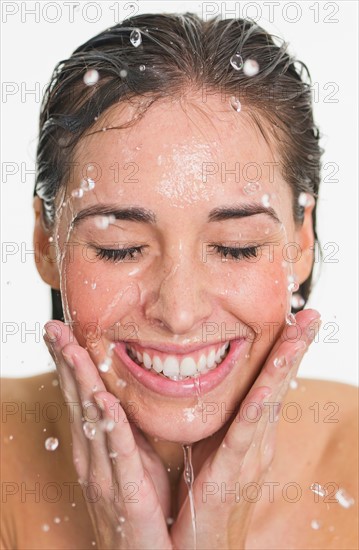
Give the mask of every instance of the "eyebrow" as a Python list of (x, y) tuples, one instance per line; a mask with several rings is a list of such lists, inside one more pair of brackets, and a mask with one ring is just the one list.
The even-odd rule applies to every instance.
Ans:
[[(146, 223), (154, 225), (157, 220), (155, 213), (151, 210), (140, 207), (123, 207), (115, 208), (110, 204), (97, 204), (81, 210), (75, 217), (72, 224), (75, 225), (86, 218), (102, 215), (107, 216), (112, 215), (117, 220), (123, 220)], [(230, 219), (238, 219), (252, 216), (260, 214), (264, 214), (268, 216), (277, 223), (281, 223), (276, 213), (272, 207), (266, 207), (259, 203), (250, 203), (252, 204), (226, 205), (212, 209), (209, 213), (208, 218), (208, 222), (215, 222), (224, 221)]]

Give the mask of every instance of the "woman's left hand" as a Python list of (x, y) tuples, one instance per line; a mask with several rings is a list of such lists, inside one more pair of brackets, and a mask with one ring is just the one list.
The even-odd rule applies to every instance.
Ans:
[[(255, 504), (250, 501), (251, 497), (246, 493), (246, 499), (240, 494), (237, 503), (233, 492), (236, 487), (243, 488), (247, 483), (260, 485), (274, 457), (278, 414), (289, 387), (290, 380), (295, 376), (302, 358), (314, 338), (319, 326), (319, 313), (310, 309), (299, 312), (296, 316), (297, 327), (301, 329), (299, 340), (289, 340), (290, 327), (286, 327), (274, 345), (259, 375), (241, 405), (239, 411), (218, 448), (205, 461), (193, 484), (193, 493), (197, 531), (196, 544), (199, 549), (244, 549), (250, 521)], [(171, 530), (171, 538), (175, 549), (187, 550), (195, 548), (190, 503), (187, 497)], [(209, 492), (204, 502), (204, 490), (209, 487), (220, 488), (214, 494)], [(200, 442), (194, 445), (197, 453), (204, 442)], [(223, 498), (223, 486), (227, 492), (227, 497)], [(254, 415), (252, 411), (255, 406), (257, 411)]]

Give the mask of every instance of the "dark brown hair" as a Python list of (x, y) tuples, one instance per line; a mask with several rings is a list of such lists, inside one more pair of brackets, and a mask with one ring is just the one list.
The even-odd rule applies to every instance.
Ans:
[[(81, 137), (105, 110), (119, 101), (143, 98), (143, 102), (138, 107), (138, 115), (127, 126), (135, 123), (157, 99), (171, 96), (178, 97), (188, 90), (202, 90), (204, 102), (206, 95), (219, 93), (240, 98), (241, 102), (250, 106), (250, 115), (266, 138), (274, 138), (286, 179), (292, 191), (293, 201), (293, 215), (296, 223), (302, 223), (304, 210), (297, 200), (301, 192), (306, 192), (317, 198), (320, 180), (320, 161), (322, 150), (319, 146), (319, 132), (313, 121), (310, 75), (306, 66), (288, 53), (286, 43), (268, 33), (253, 21), (238, 19), (221, 20), (218, 16), (205, 22), (194, 13), (179, 14), (142, 14), (128, 19), (102, 32), (75, 50), (71, 57), (58, 63), (46, 90), (41, 109), (35, 192), (43, 201), (44, 219), (48, 228), (53, 224), (55, 213), (54, 201), (58, 191), (67, 182), (73, 151)], [(234, 70), (229, 58), (237, 53), (244, 62), (249, 59), (258, 63), (259, 71), (253, 76), (247, 76), (243, 70)], [(101, 77), (94, 86), (86, 86), (83, 81), (84, 74), (90, 69), (96, 69)], [(60, 293), (52, 290), (54, 318), (62, 318)], [(298, 290), (306, 302), (310, 292), (313, 272)], [(136, 48), (130, 39), (134, 29), (140, 33), (141, 43)], [(316, 242), (316, 206), (312, 215)]]

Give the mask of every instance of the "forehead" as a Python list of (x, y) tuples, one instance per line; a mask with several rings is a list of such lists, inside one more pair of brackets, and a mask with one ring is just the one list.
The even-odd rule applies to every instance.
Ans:
[[(80, 141), (74, 152), (74, 169), (76, 176), (70, 184), (70, 189), (75, 189), (80, 178), (86, 176), (92, 177), (87, 167), (95, 166), (96, 191), (97, 199), (102, 199), (101, 194), (111, 194), (131, 196), (138, 198), (156, 194), (156, 200), (171, 199), (173, 206), (184, 206), (200, 200), (211, 201), (224, 193), (236, 193), (249, 182), (260, 181), (265, 192), (282, 184), (279, 167), (280, 159), (275, 142), (265, 138), (251, 115), (251, 106), (244, 103), (240, 112), (234, 111), (228, 99), (216, 94), (204, 98), (199, 95), (184, 96), (179, 99), (161, 99), (152, 104), (142, 116), (138, 116), (139, 100), (114, 105), (98, 119), (95, 124)], [(263, 127), (269, 124), (262, 120)]]

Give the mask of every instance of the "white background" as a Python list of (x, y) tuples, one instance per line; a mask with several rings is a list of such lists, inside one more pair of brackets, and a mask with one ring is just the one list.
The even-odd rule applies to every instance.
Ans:
[[(77, 7), (74, 11), (64, 2), (40, 2), (36, 16), (27, 12), (34, 9), (36, 2), (2, 2), (2, 79), (3, 83), (2, 112), (2, 247), (14, 246), (14, 254), (2, 255), (2, 376), (11, 377), (29, 376), (53, 369), (52, 363), (42, 339), (42, 327), (51, 315), (50, 289), (42, 281), (37, 273), (31, 252), (33, 223), (32, 200), (34, 175), (25, 171), (34, 169), (40, 96), (57, 62), (70, 56), (73, 50), (86, 40), (135, 12), (183, 12), (209, 13), (210, 9), (224, 18), (233, 16), (229, 9), (237, 9), (236, 15), (254, 17), (264, 28), (290, 41), (291, 51), (309, 67), (315, 87), (315, 117), (324, 137), (322, 143), (326, 150), (323, 163), (329, 163), (324, 171), (320, 197), (318, 230), (327, 260), (323, 265), (319, 280), (308, 305), (322, 312), (323, 325), (318, 342), (313, 345), (301, 364), (299, 376), (334, 380), (358, 385), (357, 338), (357, 259), (358, 253), (357, 230), (357, 67), (357, 2), (279, 2), (209, 2), (145, 1), (140, 2), (73, 2)], [(17, 172), (11, 175), (7, 172), (12, 165)], [(339, 171), (332, 175), (333, 162)], [(75, 21), (69, 21), (71, 12)], [(330, 264), (330, 257), (337, 261)], [(37, 93), (29, 93), (37, 87)]]

